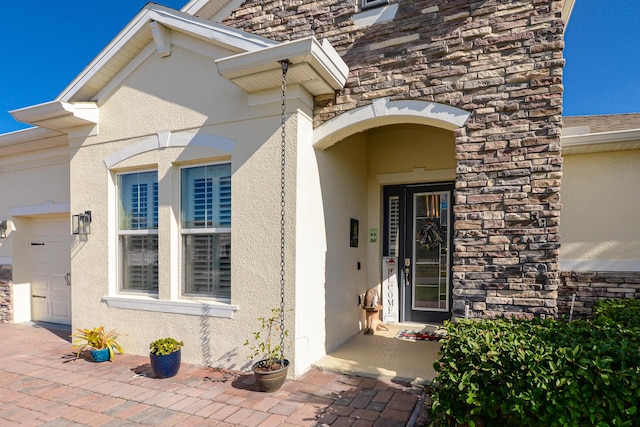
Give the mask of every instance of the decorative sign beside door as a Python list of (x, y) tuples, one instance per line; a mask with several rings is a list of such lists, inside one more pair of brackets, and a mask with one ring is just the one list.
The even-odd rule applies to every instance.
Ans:
[(383, 315), (383, 323), (399, 323), (399, 297), (397, 277), (398, 259), (395, 257), (382, 257), (382, 293)]

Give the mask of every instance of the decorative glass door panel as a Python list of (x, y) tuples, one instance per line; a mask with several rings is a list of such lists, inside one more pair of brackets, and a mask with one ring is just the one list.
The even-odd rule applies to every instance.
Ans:
[(449, 298), (448, 273), (449, 269), (448, 244), (449, 240), (448, 227), (448, 216), (449, 196), (447, 192), (413, 193), (413, 223), (412, 249), (413, 256), (412, 305), (411, 310), (430, 311), (449, 311)]

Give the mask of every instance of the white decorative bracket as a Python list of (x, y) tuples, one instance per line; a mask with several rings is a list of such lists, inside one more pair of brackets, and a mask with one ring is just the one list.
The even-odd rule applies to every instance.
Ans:
[(154, 41), (156, 46), (157, 51), (162, 57), (166, 57), (171, 54), (170, 47), (170, 30), (165, 26), (161, 24), (156, 21), (151, 21), (149, 23)]

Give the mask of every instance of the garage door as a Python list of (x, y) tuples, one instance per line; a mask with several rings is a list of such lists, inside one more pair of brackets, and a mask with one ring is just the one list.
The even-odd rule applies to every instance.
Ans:
[(68, 218), (54, 220), (32, 220), (31, 258), (32, 320), (66, 324), (71, 324), (70, 273), (70, 257), (71, 239)]

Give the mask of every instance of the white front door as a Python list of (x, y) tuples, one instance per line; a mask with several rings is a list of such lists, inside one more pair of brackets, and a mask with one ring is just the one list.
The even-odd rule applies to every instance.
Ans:
[(32, 220), (31, 252), (31, 274), (32, 316), (33, 320), (63, 324), (71, 324), (70, 261), (71, 238), (69, 228), (69, 220), (65, 219)]

